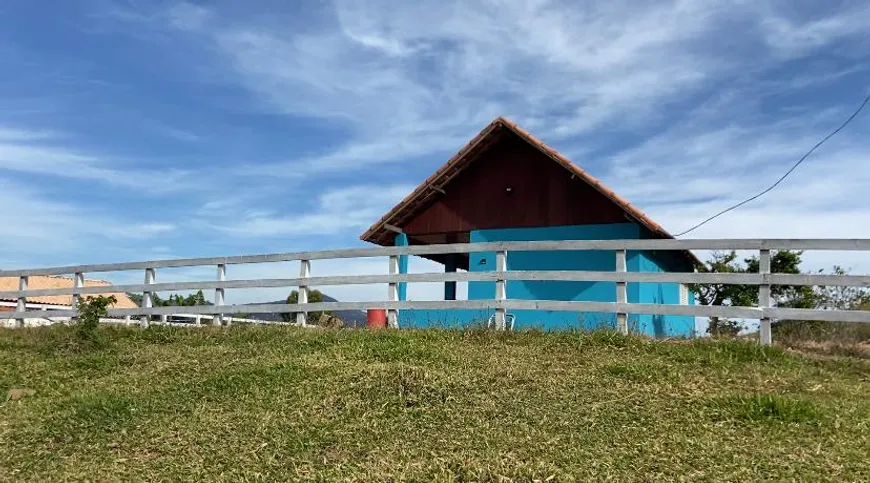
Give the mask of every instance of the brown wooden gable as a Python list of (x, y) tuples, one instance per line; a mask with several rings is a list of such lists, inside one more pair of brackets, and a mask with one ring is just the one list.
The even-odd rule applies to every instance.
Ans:
[(620, 223), (629, 221), (623, 209), (606, 196), (518, 136), (506, 132), (492, 144), (471, 164), (447, 184), (439, 188), (443, 191), (420, 212), (398, 226), (410, 236), (463, 232), (479, 229), (518, 228), (590, 224)]

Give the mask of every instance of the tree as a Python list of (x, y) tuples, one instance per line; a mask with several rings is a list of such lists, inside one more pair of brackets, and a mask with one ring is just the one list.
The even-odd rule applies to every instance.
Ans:
[[(695, 293), (696, 299), (700, 304), (714, 306), (737, 305), (748, 302), (749, 293), (739, 285), (717, 284), (688, 284), (689, 289)], [(747, 270), (736, 261), (737, 257), (735, 250), (727, 253), (712, 252), (710, 260), (696, 266), (698, 273), (743, 273)], [(710, 317), (707, 331), (713, 336), (723, 336), (736, 335), (740, 329), (739, 322), (726, 318)]]
[[(705, 305), (726, 306), (758, 306), (758, 285), (720, 284), (689, 284), (689, 288), (696, 294), (696, 300)], [(738, 262), (735, 250), (727, 253), (713, 252), (711, 259), (697, 266), (698, 273), (759, 273), (760, 261), (756, 255), (742, 260), (745, 265)], [(817, 305), (818, 297), (811, 287), (789, 286), (773, 286), (771, 290), (771, 301), (774, 306), (797, 308), (811, 308)], [(771, 253), (771, 273), (799, 274), (802, 252), (784, 250)], [(740, 331), (740, 322), (726, 318), (710, 317), (708, 331), (712, 336), (735, 335)]]
[[(817, 288), (815, 292), (818, 307), (825, 309), (848, 310), (870, 310), (870, 288), (864, 287), (827, 286)], [(850, 272), (840, 266), (834, 266), (832, 275), (846, 275)]]
[[(319, 303), (324, 301), (324, 297), (323, 293), (315, 289), (308, 289), (308, 302), (313, 303)], [(330, 315), (330, 312), (324, 311), (318, 312), (308, 312), (309, 321), (317, 321), (324, 315)], [(298, 291), (293, 289), (286, 300), (286, 304), (298, 304)], [(281, 319), (285, 322), (296, 322), (296, 316), (297, 312), (292, 312), (290, 313), (281, 313)]]
[[(172, 294), (167, 300), (163, 300), (157, 293), (152, 293), (151, 298), (152, 296), (153, 307), (170, 306), (188, 306), (205, 305), (209, 303), (206, 299), (201, 289), (195, 293), (184, 297), (179, 294)], [(134, 293), (127, 293), (128, 297), (139, 306), (142, 307), (143, 294)]]
[[(788, 308), (815, 308), (818, 304), (818, 297), (812, 287), (806, 286), (794, 286), (772, 285), (771, 290), (771, 302), (773, 306)], [(784, 250), (771, 253), (770, 265), (771, 273), (800, 274), (800, 268), (802, 251), (795, 251)], [(757, 256), (753, 256), (745, 260), (747, 264), (746, 271), (750, 273), (759, 273), (760, 262)], [(757, 305), (758, 291), (758, 286), (748, 286), (754, 293), (754, 304)]]
[(182, 297), (181, 295), (177, 294), (170, 296), (169, 300), (163, 304), (167, 306), (191, 306), (204, 305), (208, 304), (201, 289), (194, 294), (189, 295), (186, 297)]

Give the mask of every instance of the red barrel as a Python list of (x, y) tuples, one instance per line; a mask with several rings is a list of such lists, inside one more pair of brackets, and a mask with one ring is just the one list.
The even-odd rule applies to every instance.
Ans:
[(387, 325), (387, 318), (385, 309), (367, 309), (367, 328), (385, 328)]

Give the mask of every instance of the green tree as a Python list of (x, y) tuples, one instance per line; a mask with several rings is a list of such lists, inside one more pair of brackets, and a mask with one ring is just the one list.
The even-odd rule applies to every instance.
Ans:
[[(154, 307), (169, 306), (188, 306), (205, 305), (208, 303), (201, 289), (195, 293), (185, 297), (179, 294), (172, 294), (168, 299), (164, 300), (156, 293), (152, 293), (152, 301)], [(139, 306), (142, 306), (143, 295), (141, 294), (127, 293), (128, 297)]]
[[(817, 304), (819, 308), (842, 310), (870, 310), (870, 288), (864, 287), (827, 286), (820, 287), (815, 290)], [(848, 275), (849, 271), (839, 266), (834, 266), (832, 275)], [(823, 273), (820, 269), (819, 273)]]
[[(818, 304), (818, 296), (811, 286), (794, 286), (772, 285), (771, 290), (771, 302), (773, 306), (788, 308), (815, 308)], [(795, 251), (783, 250), (771, 253), (771, 273), (794, 274), (801, 274), (800, 268), (802, 251)], [(759, 259), (756, 255), (746, 259), (746, 273), (758, 273), (760, 265)], [(758, 294), (758, 286), (745, 286), (744, 290), (750, 293), (750, 300), (757, 306)]]
[[(308, 289), (308, 303), (319, 303), (324, 301), (324, 297), (323, 293), (315, 289)], [(318, 312), (308, 312), (309, 321), (312, 322), (319, 320), (324, 315), (330, 315), (330, 312), (326, 311), (320, 311)], [(296, 316), (297, 312), (292, 312), (288, 313), (280, 313), (282, 321), (292, 323), (296, 321)], [(298, 304), (298, 290), (293, 290), (288, 296), (286, 300), (286, 304)]]
[(168, 299), (164, 305), (169, 306), (190, 306), (205, 305), (207, 302), (201, 289), (195, 293), (184, 297), (179, 294), (174, 294)]
[[(740, 288), (743, 286), (724, 284), (688, 284), (689, 289), (694, 292), (696, 300), (702, 305), (721, 306), (740, 305), (747, 302), (747, 293)], [(712, 252), (710, 260), (696, 266), (698, 273), (743, 273), (747, 270), (737, 261), (737, 253), (733, 251), (727, 253), (719, 252)], [(738, 321), (730, 319), (717, 317), (710, 317), (707, 331), (713, 336), (732, 336), (737, 334), (741, 328)]]
[[(703, 305), (728, 306), (758, 306), (758, 285), (722, 284), (689, 284), (689, 288), (696, 294), (696, 300)], [(756, 255), (739, 261), (735, 251), (725, 252), (713, 252), (709, 260), (697, 266), (698, 273), (759, 273), (760, 261)], [(790, 286), (772, 286), (771, 291), (771, 302), (774, 306), (796, 308), (815, 308), (819, 299), (816, 292), (810, 287)], [(771, 273), (799, 274), (802, 252), (784, 250), (771, 253)], [(739, 321), (727, 318), (713, 317), (709, 320), (708, 332), (714, 336), (722, 336), (735, 335), (740, 329)]]

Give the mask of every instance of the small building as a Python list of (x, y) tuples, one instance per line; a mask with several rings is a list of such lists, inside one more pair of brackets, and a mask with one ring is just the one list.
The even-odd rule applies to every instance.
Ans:
[[(508, 241), (562, 240), (651, 239), (673, 238), (667, 231), (595, 178), (509, 120), (499, 116), (446, 163), (365, 232), (360, 239), (382, 246)], [(507, 299), (615, 302), (615, 282), (519, 281), (506, 282)], [(613, 251), (550, 251), (546, 252), (510, 252), (507, 261), (508, 270), (579, 270), (614, 271), (616, 262)], [(509, 311), (514, 328), (575, 329), (615, 328), (616, 314), (530, 310)], [(414, 310), (399, 311), (400, 327), (465, 326), (487, 322), (493, 313), (473, 310)], [(691, 253), (683, 251), (628, 251), (626, 270), (652, 272), (693, 272), (696, 260)], [(628, 283), (627, 292), (629, 303), (694, 304), (694, 296), (684, 285), (675, 283)], [(628, 317), (630, 330), (658, 337), (694, 335), (695, 321), (691, 316), (632, 315)], [(495, 269), (495, 252), (425, 256), (444, 265), (446, 271), (491, 271)], [(468, 282), (468, 300), (490, 300), (494, 298), (495, 281)], [(456, 300), (456, 282), (445, 282), (444, 300)], [(407, 257), (401, 257), (400, 272), (407, 273)], [(399, 300), (406, 300), (405, 286), (399, 285)]]
[[(53, 295), (51, 296), (37, 296), (27, 297), (25, 307), (27, 311), (38, 311), (71, 310), (73, 295)], [(72, 278), (56, 276), (29, 276), (27, 286), (28, 290), (71, 288), (75, 285)], [(105, 296), (114, 295), (118, 301), (111, 308), (126, 309), (138, 308), (137, 304), (125, 294), (119, 293), (106, 293)], [(19, 277), (0, 277), (0, 292), (15, 291), (19, 290)], [(11, 299), (0, 299), (0, 312), (15, 312), (17, 308), (17, 300)], [(99, 280), (84, 280), (84, 287), (110, 286), (110, 282)], [(41, 325), (49, 322), (41, 319), (26, 319), (26, 325)], [(0, 321), (9, 324), (15, 324), (14, 320), (4, 320)], [(94, 296), (96, 295), (83, 295), (83, 297)]]

